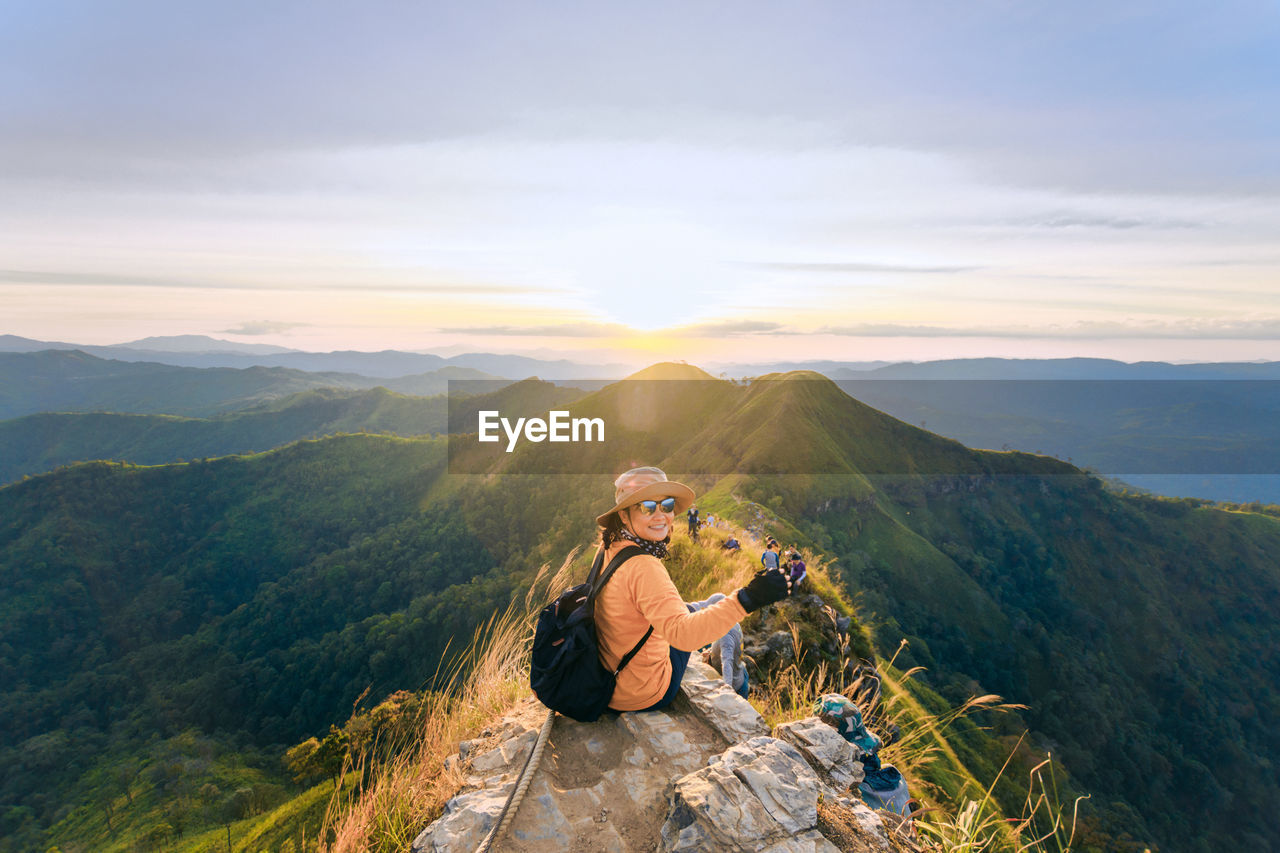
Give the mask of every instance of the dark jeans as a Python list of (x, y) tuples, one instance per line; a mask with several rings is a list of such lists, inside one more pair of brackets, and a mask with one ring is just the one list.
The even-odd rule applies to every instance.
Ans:
[[(670, 646), (669, 655), (672, 666), (672, 673), (670, 685), (662, 698), (652, 705), (640, 710), (645, 711), (660, 710), (670, 705), (679, 691), (683, 676), (692, 652), (679, 650)], [(707, 602), (703, 601), (693, 604), (685, 603), (689, 612), (695, 612), (705, 607)]]
[(652, 705), (640, 710), (647, 711), (659, 710), (671, 705), (679, 691), (682, 679), (691, 655), (690, 651), (681, 651), (671, 646), (669, 655), (672, 666), (672, 675), (670, 684), (666, 692), (660, 700)]

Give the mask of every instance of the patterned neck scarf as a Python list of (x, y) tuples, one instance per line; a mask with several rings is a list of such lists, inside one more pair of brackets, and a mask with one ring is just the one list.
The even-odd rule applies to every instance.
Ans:
[(659, 541), (643, 539), (634, 535), (624, 527), (619, 533), (619, 537), (633, 543), (638, 546), (646, 553), (659, 559), (665, 558), (668, 553), (668, 544), (670, 540), (669, 535), (666, 539)]

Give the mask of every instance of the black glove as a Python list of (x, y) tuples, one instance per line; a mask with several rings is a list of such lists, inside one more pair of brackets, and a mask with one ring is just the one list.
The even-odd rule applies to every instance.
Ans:
[(757, 572), (748, 585), (737, 592), (738, 600), (748, 613), (786, 597), (790, 594), (791, 589), (789, 576), (777, 569), (768, 569)]

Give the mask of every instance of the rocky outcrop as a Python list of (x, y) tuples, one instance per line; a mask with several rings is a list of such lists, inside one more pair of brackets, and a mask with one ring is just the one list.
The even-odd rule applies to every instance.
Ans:
[(832, 727), (816, 717), (779, 725), (774, 733), (777, 737), (794, 745), (801, 753), (806, 761), (825, 781), (838, 790), (846, 790), (861, 783), (865, 775), (862, 761), (863, 751), (847, 741)]
[[(855, 748), (816, 718), (783, 725), (772, 733), (749, 703), (735, 694), (712, 669), (694, 658), (685, 675), (682, 694), (668, 711), (610, 715), (588, 725), (557, 716), (544, 756), (514, 820), (493, 850), (526, 853), (583, 853), (601, 851), (766, 851), (770, 853), (826, 853), (843, 849), (889, 850), (880, 818), (847, 790), (862, 774)], [(446, 804), (444, 814), (419, 835), (412, 847), (413, 853), (472, 853), (494, 824), (532, 749), (546, 710), (530, 698), (475, 740), (463, 743), (454, 759), (466, 773), (466, 786)], [(842, 807), (860, 837), (856, 845), (837, 847), (820, 832), (819, 800)]]
[(709, 850), (780, 853), (795, 851), (833, 851), (837, 849), (816, 832), (818, 795), (821, 782), (794, 746), (764, 735), (734, 746), (711, 759), (710, 765), (675, 781), (670, 808), (661, 830), (661, 850), (685, 853)]

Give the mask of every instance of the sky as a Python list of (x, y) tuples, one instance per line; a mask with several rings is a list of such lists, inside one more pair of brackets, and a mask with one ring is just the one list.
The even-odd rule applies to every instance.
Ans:
[(658, 3), (0, 2), (0, 334), (96, 345), (181, 333), (312, 350), (492, 351), (630, 361), (918, 360), (975, 356), (1280, 361), (1280, 8), (1271, 2), (684, 2)]

